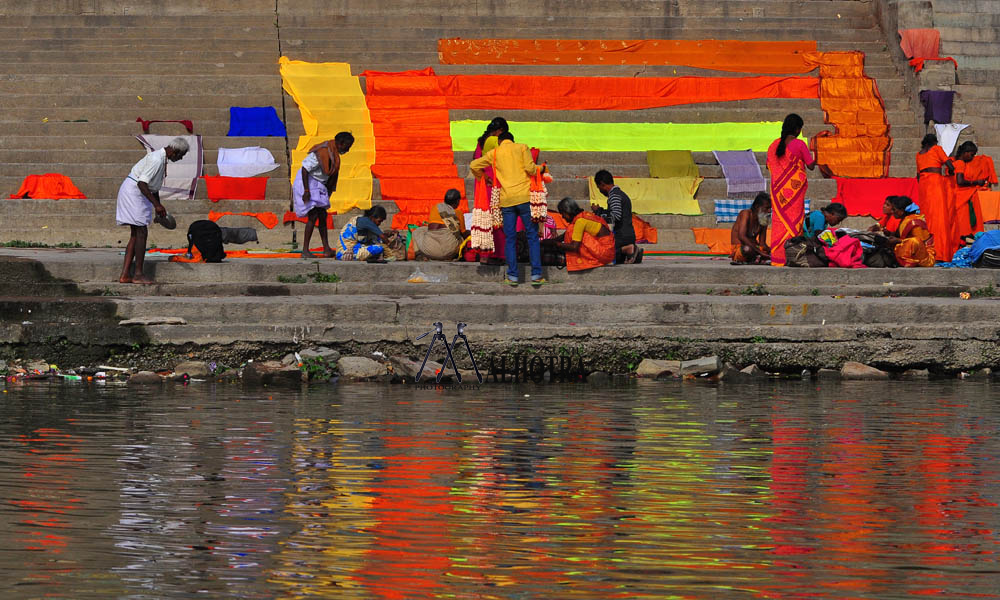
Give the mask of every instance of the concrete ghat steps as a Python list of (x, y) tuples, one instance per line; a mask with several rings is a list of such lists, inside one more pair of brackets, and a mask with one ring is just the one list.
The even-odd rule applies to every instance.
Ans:
[[(651, 259), (639, 265), (607, 267), (574, 274), (552, 267), (544, 267), (549, 281), (591, 286), (593, 293), (600, 293), (602, 286), (643, 284), (658, 285), (692, 285), (718, 291), (740, 289), (760, 284), (766, 289), (775, 286), (798, 286), (801, 291), (798, 295), (811, 295), (812, 289), (827, 286), (881, 286), (890, 291), (893, 285), (924, 287), (943, 286), (1000, 287), (1000, 271), (988, 269), (809, 269), (731, 266), (727, 260), (684, 259)], [(470, 291), (475, 291), (474, 284), (495, 283), (502, 278), (502, 268), (468, 263), (433, 262), (403, 262), (375, 265), (326, 259), (233, 259), (217, 264), (168, 262), (166, 256), (148, 253), (146, 263), (147, 271), (159, 284), (180, 285), (195, 284), (274, 285), (279, 275), (289, 276), (315, 271), (337, 274), (345, 284), (403, 283), (417, 267), (428, 275), (445, 277), (448, 284), (471, 284)], [(73, 250), (0, 248), (0, 258), (19, 257), (42, 262), (51, 277), (83, 284), (89, 283), (106, 284), (118, 278), (122, 259), (118, 250), (93, 249)], [(430, 284), (412, 284), (416, 294), (435, 294), (435, 286)]]

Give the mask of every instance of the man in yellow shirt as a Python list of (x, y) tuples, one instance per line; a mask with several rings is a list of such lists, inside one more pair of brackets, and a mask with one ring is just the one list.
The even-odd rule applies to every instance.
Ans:
[(524, 227), (528, 245), (531, 268), (531, 284), (537, 286), (546, 283), (542, 275), (540, 248), (537, 224), (532, 221), (530, 211), (530, 188), (529, 176), (536, 173), (537, 168), (526, 145), (514, 143), (513, 135), (506, 131), (498, 137), (499, 146), (471, 163), (470, 170), (477, 179), (483, 177), (485, 167), (492, 165), (500, 186), (500, 205), (503, 218), (503, 229), (506, 240), (505, 253), (507, 264), (505, 283), (516, 286), (518, 282), (518, 269), (516, 251), (517, 220), (519, 217)]

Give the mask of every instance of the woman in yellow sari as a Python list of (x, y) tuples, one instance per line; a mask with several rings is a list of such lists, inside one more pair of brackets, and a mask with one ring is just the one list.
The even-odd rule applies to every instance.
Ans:
[(910, 198), (905, 196), (888, 196), (883, 209), (885, 216), (882, 223), (887, 223), (890, 218), (900, 219), (897, 231), (890, 231), (883, 228), (881, 232), (888, 237), (888, 242), (892, 247), (897, 263), (902, 267), (933, 267), (935, 263), (935, 252), (933, 238), (923, 217)]
[(784, 120), (781, 132), (781, 137), (773, 142), (767, 151), (767, 164), (771, 180), (772, 219), (771, 232), (771, 264), (775, 266), (784, 266), (786, 261), (784, 246), (786, 241), (802, 234), (805, 214), (804, 203), (808, 187), (806, 169), (813, 170), (816, 162), (808, 146), (798, 138), (804, 123), (798, 114), (789, 114)]

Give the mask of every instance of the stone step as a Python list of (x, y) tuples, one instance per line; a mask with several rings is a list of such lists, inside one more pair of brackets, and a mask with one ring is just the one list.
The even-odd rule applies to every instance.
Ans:
[[(981, 15), (981, 20), (973, 26), (950, 27), (937, 24), (937, 15), (935, 15), (936, 27), (941, 35), (941, 52), (945, 52), (945, 47), (952, 48), (960, 47), (965, 44), (996, 44), (1000, 39), (998, 35), (998, 28), (985, 25), (1000, 15)], [(964, 54), (969, 54), (969, 52), (960, 52)]]
[[(707, 323), (751, 323), (763, 325), (801, 325), (824, 326), (864, 324), (912, 324), (914, 313), (921, 314), (922, 322), (948, 323), (989, 322), (994, 320), (998, 306), (995, 300), (969, 300), (930, 298), (853, 298), (849, 300), (818, 296), (814, 297), (696, 296), (657, 294), (606, 296), (561, 294), (558, 303), (541, 303), (519, 296), (482, 296), (467, 294), (391, 300), (383, 296), (338, 296), (334, 300), (323, 296), (198, 298), (162, 297), (111, 298), (121, 318), (179, 317), (191, 324), (268, 324), (294, 321), (324, 327), (334, 323), (358, 329), (369, 323), (430, 323), (447, 313), (448, 319), (480, 325), (491, 325), (510, 322), (529, 323), (576, 323), (580, 325), (607, 324), (608, 315), (615, 314), (617, 323), (702, 326)], [(633, 266), (622, 266), (599, 271), (628, 271)], [(574, 274), (559, 274), (559, 280), (564, 281)], [(294, 320), (288, 312), (294, 305)], [(367, 265), (376, 269), (383, 265)]]
[[(55, 86), (69, 94), (87, 94), (107, 91), (109, 80), (121, 85), (122, 90), (133, 89), (138, 94), (164, 94), (178, 91), (177, 82), (169, 79), (151, 78), (137, 82), (132, 78), (113, 77), (97, 78), (87, 75), (23, 75), (9, 75), (0, 81), (0, 94), (12, 93), (32, 93), (32, 89), (41, 90), (47, 87), (51, 90)], [(185, 89), (196, 89), (203, 90), (216, 89), (225, 90), (228, 94), (244, 93), (248, 94), (279, 93), (281, 81), (276, 69), (273, 73), (234, 78), (223, 75), (193, 75), (186, 78)]]
[[(966, 40), (960, 41), (954, 41), (942, 40), (940, 46), (941, 56), (948, 56), (972, 58), (976, 57), (975, 65), (981, 65), (985, 64), (992, 65), (1000, 64), (1000, 60), (997, 59), (1000, 43), (994, 40), (986, 41), (970, 41)], [(959, 68), (969, 65), (968, 60), (959, 60)]]
[(1000, 13), (991, 14), (978, 12), (974, 13), (968, 12), (952, 12), (951, 6), (942, 6), (935, 10), (933, 15), (934, 23), (941, 33), (943, 39), (963, 39), (963, 32), (972, 28), (983, 29), (993, 27), (1000, 27)]
[[(141, 157), (141, 144), (131, 135), (62, 136), (58, 137), (39, 135), (22, 135), (0, 138), (0, 149), (7, 150), (119, 150), (138, 151)], [(239, 148), (249, 146), (256, 146), (268, 149), (279, 163), (284, 163), (283, 157), (286, 151), (286, 139), (282, 137), (255, 138), (254, 144), (246, 144), (238, 137), (202, 135), (203, 148), (214, 150), (220, 148)], [(188, 135), (181, 124), (166, 123), (151, 125), (151, 133), (161, 135)], [(141, 128), (135, 123), (137, 130), (135, 134), (141, 134)], [(215, 160), (210, 161), (206, 157), (205, 164), (214, 164)], [(196, 120), (195, 125), (198, 131)]]

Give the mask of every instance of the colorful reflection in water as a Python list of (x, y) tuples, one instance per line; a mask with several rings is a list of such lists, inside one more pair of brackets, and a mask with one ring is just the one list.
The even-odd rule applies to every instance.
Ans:
[(879, 384), (822, 386), (792, 382), (729, 387), (646, 383), (613, 388), (484, 386), (480, 393), (365, 387), (252, 392), (231, 385), (141, 390), (71, 386), (9, 386), (0, 403), (0, 572), (0, 598), (188, 598), (501, 599), (728, 598), (823, 599), (941, 597), (1000, 598), (998, 553), (1000, 418), (989, 383)]

